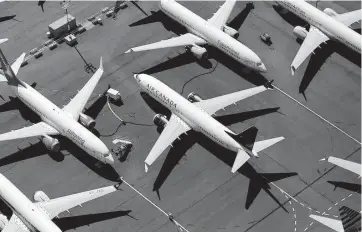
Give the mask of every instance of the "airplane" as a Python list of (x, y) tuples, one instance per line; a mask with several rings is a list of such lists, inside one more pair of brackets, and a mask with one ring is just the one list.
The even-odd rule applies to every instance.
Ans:
[(9, 221), (5, 215), (0, 214), (0, 228), (2, 232), (33, 232), (37, 231), (42, 232), (61, 232), (61, 229), (51, 220), (61, 213), (77, 206), (82, 206), (82, 204), (114, 192), (120, 190), (120, 183), (106, 187), (96, 189), (84, 192), (61, 197), (57, 198), (51, 199), (42, 191), (39, 190), (35, 192), (34, 197), (35, 204), (31, 201), (11, 182), (7, 179), (4, 175), (0, 174), (0, 197), (11, 209), (13, 213)]
[(304, 27), (296, 26), (293, 31), (294, 35), (300, 40), (304, 40), (300, 48), (291, 64), (291, 72), (293, 76), (295, 72), (304, 61), (317, 47), (331, 39), (338, 41), (355, 51), (361, 53), (361, 35), (349, 28), (350, 25), (361, 20), (361, 10), (356, 10), (351, 12), (340, 14), (329, 8), (326, 8), (322, 13), (319, 9), (304, 1), (283, 0), (285, 1), (276, 1), (277, 4), (287, 10), (293, 13), (310, 24), (310, 28), (308, 32)]
[(334, 219), (322, 216), (316, 215), (311, 214), (309, 217), (334, 230), (334, 231), (341, 232), (356, 232), (361, 231), (361, 212), (359, 213), (354, 210), (349, 208), (345, 206), (342, 206), (339, 210), (341, 218), (341, 220)]
[(201, 46), (206, 45), (210, 45), (219, 49), (230, 56), (237, 61), (254, 70), (261, 72), (266, 72), (267, 70), (260, 58), (250, 49), (238, 41), (239, 32), (236, 30), (226, 25), (228, 19), (235, 5), (236, 0), (227, 0), (213, 16), (209, 19), (205, 20), (189, 10), (180, 4), (173, 0), (160, 0), (160, 8), (164, 13), (187, 29), (189, 32), (180, 36), (150, 44), (132, 48), (126, 51), (125, 53), (136, 52), (164, 48), (186, 46), (187, 50), (190, 51), (198, 60), (206, 59), (208, 55), (207, 49)]
[(361, 164), (356, 163), (351, 161), (346, 160), (331, 156), (330, 157), (321, 159), (320, 161), (327, 161), (333, 164), (350, 171), (353, 172), (358, 175), (361, 176), (361, 168), (362, 170)]
[(187, 134), (188, 131), (192, 129), (202, 133), (209, 138), (218, 144), (237, 153), (231, 172), (235, 173), (250, 157), (259, 157), (258, 152), (259, 152), (284, 139), (284, 137), (280, 137), (256, 142), (253, 144), (241, 143), (249, 138), (245, 135), (255, 131), (256, 127), (252, 127), (239, 134), (235, 133), (220, 123), (212, 117), (217, 111), (246, 98), (247, 98), (271, 88), (271, 82), (267, 83), (266, 86), (260, 86), (217, 97), (205, 100), (201, 99), (201, 97), (194, 93), (190, 93), (186, 99), (175, 91), (160, 81), (153, 77), (146, 74), (135, 74), (134, 77), (141, 89), (147, 93), (171, 111), (172, 113), (169, 122), (164, 115), (157, 114), (153, 120), (156, 125), (163, 130), (160, 136), (151, 150), (145, 161), (145, 170), (147, 173), (149, 167), (161, 154), (176, 139), (183, 134)]
[[(106, 164), (114, 164), (114, 159), (111, 153), (105, 144), (88, 129), (93, 129), (95, 125), (95, 120), (82, 112), (90, 96), (103, 73), (102, 57), (100, 60), (100, 67), (86, 84), (70, 102), (61, 109), (54, 104), (38, 92), (25, 82), (17, 78), (17, 74), (25, 57), (25, 52), (10, 66), (0, 48), (0, 60), (4, 75), (0, 74), (0, 82), (7, 82), (15, 94), (21, 101), (38, 115), (39, 115), (42, 121), (33, 125), (16, 130), (11, 131), (0, 135), (0, 141), (4, 141), (32, 137), (39, 137), (48, 150), (55, 152), (59, 151), (60, 147), (59, 140), (50, 136), (62, 135), (68, 138), (89, 154), (98, 160)], [(1, 39), (0, 44), (8, 40), (6, 39)]]

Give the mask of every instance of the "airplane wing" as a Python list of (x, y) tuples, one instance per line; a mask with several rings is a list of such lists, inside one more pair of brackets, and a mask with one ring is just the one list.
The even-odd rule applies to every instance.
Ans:
[(344, 230), (343, 226), (342, 221), (335, 219), (330, 218), (322, 216), (314, 215), (310, 215), (309, 217), (332, 229), (335, 231), (340, 232), (344, 232)]
[(22, 221), (18, 217), (15, 213), (13, 213), (8, 223), (7, 223), (2, 231), (3, 232), (30, 232), (30, 231)]
[(362, 9), (358, 10), (342, 14), (339, 14), (339, 15), (335, 17), (335, 19), (347, 26), (351, 26), (350, 25), (361, 20), (361, 16), (362, 10), (360, 10)]
[(40, 122), (33, 125), (16, 130), (11, 131), (3, 134), (0, 134), (0, 141), (5, 141), (9, 140), (25, 138), (46, 135), (56, 135), (60, 133), (54, 128), (44, 122)]
[(227, 0), (219, 9), (207, 22), (212, 25), (220, 29), (225, 25), (235, 5), (236, 1), (234, 0)]
[(57, 216), (61, 213), (75, 207), (87, 202), (98, 198), (119, 190), (119, 184), (110, 186), (96, 189), (80, 193), (70, 195), (58, 198), (52, 199), (48, 201), (33, 203), (38, 207), (46, 211), (48, 215), (51, 219)]
[(267, 90), (268, 89), (264, 86), (260, 86), (256, 87), (240, 91), (217, 97), (193, 103), (195, 104), (204, 110), (211, 115), (218, 111), (218, 110), (223, 109), (228, 106), (237, 102), (244, 99)]
[(296, 69), (300, 68), (299, 67), (304, 61), (311, 53), (314, 53), (314, 51), (320, 44), (329, 40), (329, 38), (323, 33), (318, 29), (313, 26), (310, 26), (310, 29), (300, 48), (297, 53), (291, 65), (291, 71), (293, 76), (294, 74)]
[(169, 145), (171, 145), (174, 140), (184, 133), (192, 129), (189, 126), (177, 116), (174, 114), (172, 114), (170, 119), (160, 136), (151, 150), (145, 161), (145, 169), (146, 173), (148, 170), (148, 166), (152, 165), (152, 164), (162, 153)]
[(174, 37), (166, 40), (162, 40), (158, 42), (153, 43), (141, 46), (132, 48), (126, 51), (125, 53), (136, 52), (163, 48), (176, 47), (182, 46), (197, 45), (203, 45), (208, 43), (203, 39), (197, 36), (190, 33), (189, 33), (176, 37)]
[(327, 161), (340, 167), (355, 173), (356, 174), (360, 176), (361, 176), (361, 164), (360, 164), (350, 161), (338, 158), (330, 156), (331, 157), (328, 157)]
[(63, 109), (66, 112), (70, 113), (74, 119), (78, 120), (80, 114), (83, 110), (92, 93), (101, 77), (103, 73), (103, 69), (102, 58), (100, 60), (100, 65), (98, 69), (86, 84), (78, 93)]
[[(23, 63), (26, 53), (23, 53), (11, 66), (12, 70), (16, 76), (20, 68), (22, 63)], [(0, 82), (7, 82), (7, 80), (2, 70), (0, 70)]]

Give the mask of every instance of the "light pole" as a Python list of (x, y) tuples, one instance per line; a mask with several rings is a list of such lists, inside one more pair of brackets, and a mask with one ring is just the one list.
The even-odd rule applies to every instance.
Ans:
[(65, 0), (60, 3), (62, 6), (62, 7), (65, 11), (66, 17), (67, 15), (67, 24), (68, 32), (70, 31), (70, 27), (69, 22), (68, 12), (67, 10), (70, 6), (71, 5), (70, 0)]

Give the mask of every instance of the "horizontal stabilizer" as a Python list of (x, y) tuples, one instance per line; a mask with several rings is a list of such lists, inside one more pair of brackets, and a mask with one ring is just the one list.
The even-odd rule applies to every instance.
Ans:
[(236, 158), (233, 165), (232, 170), (231, 172), (234, 173), (242, 166), (247, 162), (250, 157), (245, 151), (241, 149), (241, 150), (238, 151)]
[(326, 217), (315, 215), (310, 215), (309, 217), (332, 229), (335, 231), (340, 232), (344, 232), (344, 230), (342, 222), (339, 220), (334, 219)]
[(278, 137), (276, 138), (255, 142), (253, 147), (252, 152), (257, 158), (258, 156), (258, 152), (259, 152), (279, 142), (285, 139), (283, 138), (285, 137)]
[(0, 44), (4, 43), (5, 42), (9, 40), (6, 38), (4, 39), (0, 39)]
[(11, 67), (15, 75), (17, 75), (18, 72), (20, 68), (22, 63), (23, 63), (26, 53), (24, 53), (19, 57), (17, 58), (15, 62), (11, 65)]

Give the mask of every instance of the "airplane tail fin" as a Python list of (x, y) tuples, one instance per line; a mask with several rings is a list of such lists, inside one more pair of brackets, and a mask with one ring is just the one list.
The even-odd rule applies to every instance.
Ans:
[(253, 126), (236, 135), (233, 135), (229, 133), (228, 134), (239, 143), (241, 144), (250, 150), (255, 157), (259, 157), (258, 152), (262, 151), (271, 146), (283, 140), (285, 138), (283, 137), (279, 137), (255, 142), (256, 137), (258, 129)]
[[(24, 87), (26, 87), (16, 76), (12, 68), (9, 64), (6, 58), (1, 49), (0, 50), (0, 62), (5, 76), (7, 80), (9, 85), (17, 86), (20, 85)], [(13, 65), (14, 68), (16, 73), (17, 73), (24, 59), (25, 55), (25, 53), (23, 53), (15, 62)]]

